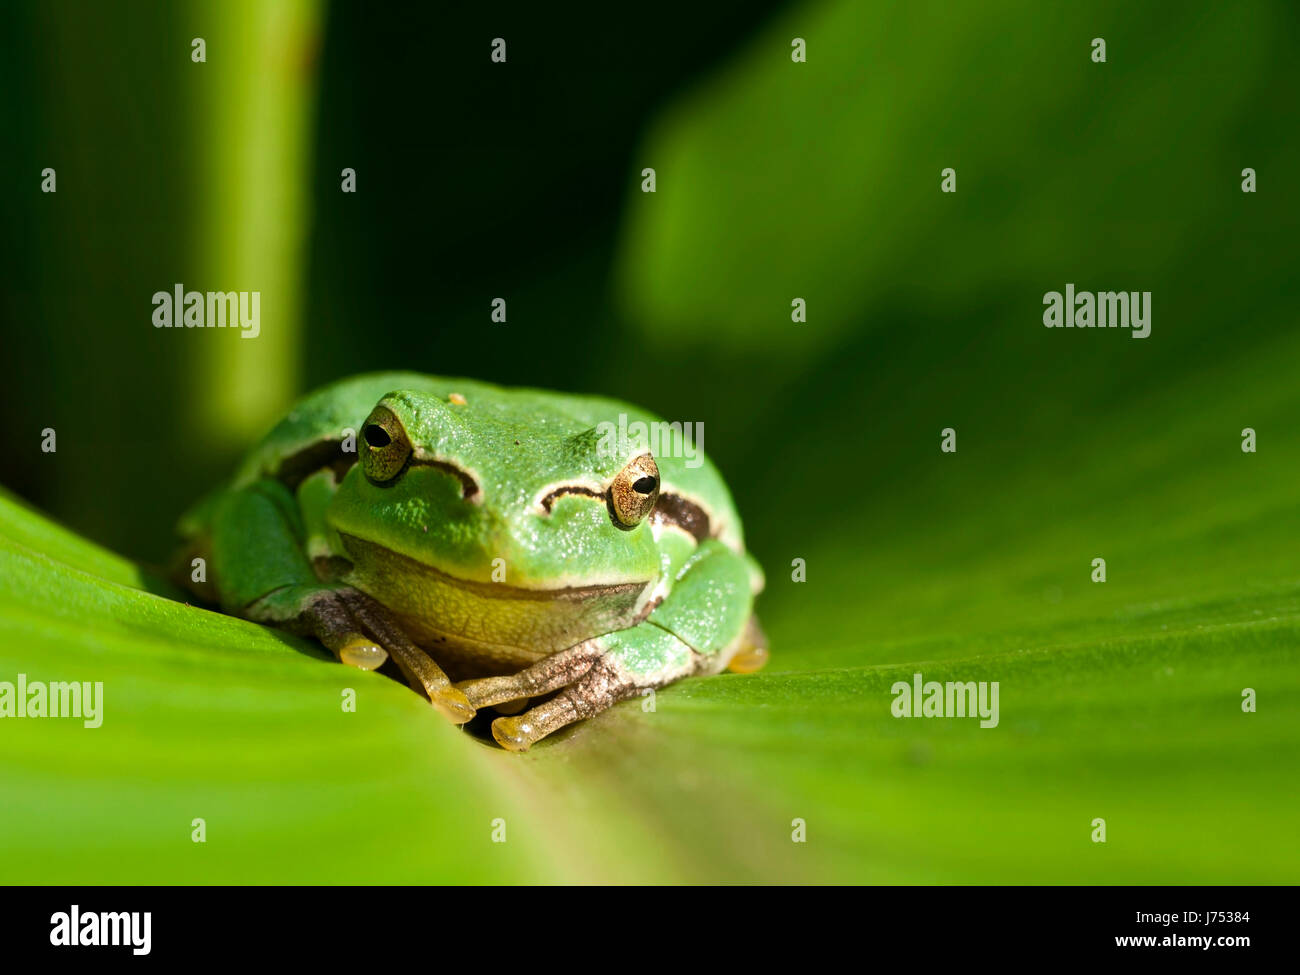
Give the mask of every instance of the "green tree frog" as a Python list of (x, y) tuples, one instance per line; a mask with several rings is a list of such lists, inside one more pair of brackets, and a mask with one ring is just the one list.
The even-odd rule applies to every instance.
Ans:
[[(411, 686), (453, 723), (463, 723), (487, 706), (500, 712), (490, 728), (501, 747), (520, 752), (554, 731), (624, 700), (689, 676), (758, 670), (768, 650), (752, 609), (764, 576), (744, 548), (741, 524), (721, 475), (704, 456), (654, 456), (641, 433), (662, 420), (620, 401), (406, 373), (379, 373), (349, 378), (307, 396), (251, 451), (230, 482), (197, 504), (181, 521), (186, 569), (195, 557), (206, 559), (206, 580), (185, 582), (228, 612), (316, 638), (343, 663), (369, 671), (392, 659)], [(636, 431), (638, 436), (610, 437), (613, 428)]]

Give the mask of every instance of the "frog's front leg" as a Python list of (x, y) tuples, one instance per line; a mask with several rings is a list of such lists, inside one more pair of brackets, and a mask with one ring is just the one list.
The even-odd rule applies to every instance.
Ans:
[[(599, 654), (588, 661), (577, 679), (553, 697), (519, 715), (499, 717), (492, 723), (492, 735), (502, 747), (512, 751), (523, 751), (542, 738), (571, 723), (588, 718), (649, 688), (659, 687), (699, 671), (698, 655), (686, 644), (654, 624), (646, 622), (630, 629), (598, 638), (580, 646), (594, 645)], [(541, 679), (537, 685), (553, 689), (551, 660), (561, 655), (556, 653), (528, 669)], [(472, 703), (477, 699), (474, 690), (461, 683)]]
[(682, 569), (668, 598), (643, 622), (632, 628), (598, 637), (552, 655), (516, 675), (463, 682), (458, 685), (476, 707), (541, 695), (563, 688), (557, 695), (519, 715), (496, 718), (491, 728), (495, 739), (505, 748), (519, 752), (562, 727), (594, 715), (649, 688), (657, 688), (692, 675), (717, 673), (729, 665), (742, 673), (757, 669), (766, 659), (766, 647), (752, 614), (752, 591), (756, 577), (750, 562), (713, 540), (704, 542)]
[(547, 694), (577, 682), (605, 652), (600, 639), (592, 639), (552, 654), (533, 665), (515, 674), (464, 681), (456, 685), (475, 708), (519, 702)]
[(377, 669), (391, 656), (413, 687), (424, 691), (436, 709), (454, 723), (464, 723), (474, 716), (474, 709), (431, 658), (407, 637), (385, 608), (366, 594), (340, 583), (325, 581), (317, 574), (304, 546), (315, 542), (318, 523), (310, 489), (305, 482), (296, 499), (281, 482), (265, 480), (232, 492), (221, 500), (213, 514), (210, 541), (213, 573), (223, 608), (239, 616), (317, 638), (344, 663), (365, 670)]

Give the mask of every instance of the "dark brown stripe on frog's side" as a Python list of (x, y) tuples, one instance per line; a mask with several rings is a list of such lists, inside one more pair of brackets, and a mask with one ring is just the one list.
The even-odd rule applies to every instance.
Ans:
[[(288, 457), (282, 462), (275, 476), (294, 492), (306, 478), (319, 471), (328, 469), (333, 471), (336, 481), (341, 481), (346, 473), (357, 462), (357, 454), (342, 452), (340, 440), (323, 440), (311, 445)], [(447, 462), (429, 459), (421, 459), (412, 455), (399, 473), (382, 487), (397, 483), (409, 468), (413, 466), (436, 468), (454, 477), (462, 484), (462, 497), (467, 500), (476, 496), (480, 489), (476, 480), (466, 472)]]
[(480, 487), (477, 481), (470, 474), (448, 462), (431, 459), (421, 459), (412, 455), (403, 471), (398, 476), (388, 483), (396, 483), (409, 467), (426, 467), (436, 469), (455, 477), (461, 482), (463, 499), (468, 500), (473, 498), (479, 494)]
[(283, 459), (275, 476), (292, 491), (296, 491), (300, 484), (308, 477), (321, 470), (329, 469), (333, 471), (336, 480), (341, 480), (357, 459), (357, 454), (342, 452), (340, 440), (321, 440)]
[[(702, 508), (680, 495), (669, 493), (660, 493), (650, 519), (681, 528), (700, 542), (711, 536), (710, 520)], [(564, 486), (551, 491), (540, 502), (543, 509), (549, 514), (555, 500), (564, 495), (575, 494), (605, 501), (605, 496), (600, 492), (581, 486)]]
[(711, 529), (709, 518), (702, 508), (680, 495), (669, 493), (661, 493), (657, 501), (651, 517), (684, 530), (693, 536), (698, 543), (710, 537)]
[(600, 492), (581, 486), (563, 486), (553, 490), (541, 499), (540, 504), (545, 512), (550, 513), (554, 502), (560, 497), (566, 495), (582, 495), (604, 501), (604, 495)]

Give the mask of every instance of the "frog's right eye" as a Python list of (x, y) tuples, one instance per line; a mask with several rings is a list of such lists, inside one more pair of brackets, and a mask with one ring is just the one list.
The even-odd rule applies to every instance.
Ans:
[(377, 406), (366, 420), (362, 430), (362, 436), (365, 445), (362, 455), (363, 472), (372, 482), (383, 483), (390, 481), (403, 471), (412, 453), (412, 447), (405, 430), (397, 416), (385, 406)]

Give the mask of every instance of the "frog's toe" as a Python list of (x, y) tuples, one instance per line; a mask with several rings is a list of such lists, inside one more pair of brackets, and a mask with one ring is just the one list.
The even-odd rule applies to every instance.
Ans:
[(475, 716), (476, 710), (463, 692), (453, 686), (446, 686), (430, 694), (430, 699), (433, 707), (453, 724), (464, 724)]
[(342, 663), (363, 670), (374, 670), (383, 665), (388, 658), (388, 652), (374, 642), (358, 636), (349, 640), (339, 648), (338, 655)]
[(735, 673), (744, 674), (755, 672), (765, 666), (769, 658), (768, 643), (756, 617), (751, 615), (739, 640), (740, 646), (727, 665), (729, 670)]
[(728, 664), (728, 669), (734, 673), (743, 674), (752, 673), (759, 670), (767, 664), (770, 654), (766, 647), (757, 647), (753, 648), (747, 648), (734, 656)]
[(492, 722), (491, 730), (494, 738), (501, 747), (509, 751), (518, 752), (526, 751), (536, 739), (535, 730), (530, 723), (518, 717), (510, 716), (498, 718)]

